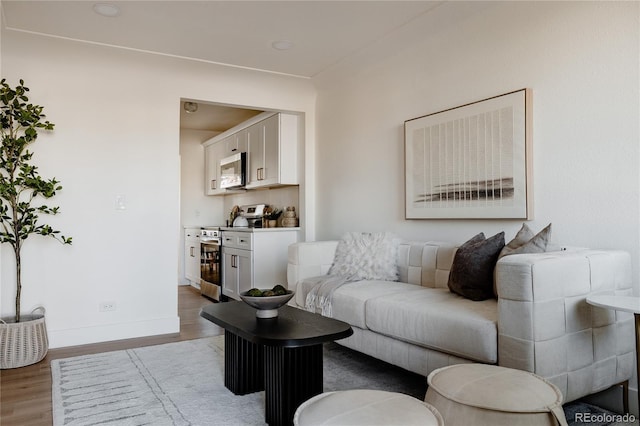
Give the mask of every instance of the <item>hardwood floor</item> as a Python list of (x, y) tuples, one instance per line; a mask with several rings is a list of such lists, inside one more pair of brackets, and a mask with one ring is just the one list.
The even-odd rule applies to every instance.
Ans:
[(52, 426), (51, 376), (50, 363), (54, 359), (161, 344), (224, 334), (224, 330), (199, 316), (200, 308), (213, 302), (201, 296), (194, 288), (187, 286), (179, 286), (178, 291), (178, 314), (180, 318), (180, 333), (124, 340), (79, 346), (54, 349), (50, 349), (44, 360), (36, 364), (20, 368), (7, 370), (0, 370), (0, 426)]

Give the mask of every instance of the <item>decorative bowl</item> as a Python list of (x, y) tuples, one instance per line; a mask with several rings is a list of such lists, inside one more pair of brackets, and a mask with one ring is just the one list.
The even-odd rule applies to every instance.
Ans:
[(286, 304), (294, 295), (294, 291), (287, 290), (287, 293), (283, 295), (267, 296), (248, 296), (246, 291), (240, 294), (240, 298), (249, 305), (257, 309), (256, 314), (256, 318), (273, 318), (278, 316), (278, 308)]

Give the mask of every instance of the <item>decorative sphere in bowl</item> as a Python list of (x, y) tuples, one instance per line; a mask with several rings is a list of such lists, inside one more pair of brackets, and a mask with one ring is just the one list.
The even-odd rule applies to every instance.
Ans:
[[(256, 317), (261, 318), (273, 318), (278, 316), (278, 308), (284, 305), (294, 296), (294, 291), (286, 290), (281, 286), (277, 286), (272, 289), (251, 289), (240, 294), (240, 298), (249, 305), (257, 309), (256, 313)], [(279, 292), (277, 292), (272, 291), (277, 287), (281, 287)]]

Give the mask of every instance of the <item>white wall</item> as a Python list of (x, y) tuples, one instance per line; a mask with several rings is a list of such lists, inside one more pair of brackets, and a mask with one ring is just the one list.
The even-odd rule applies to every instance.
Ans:
[(217, 225), (224, 223), (222, 198), (205, 195), (204, 183), (205, 167), (203, 142), (215, 136), (218, 132), (192, 130), (183, 128), (180, 132), (180, 154), (181, 176), (180, 180), (181, 216), (181, 222), (183, 226), (198, 226)]
[[(398, 37), (411, 34), (412, 40), (403, 39), (404, 45), (384, 39), (383, 44), (396, 47), (393, 55), (374, 59), (377, 45), (359, 55), (368, 65), (344, 78), (336, 77), (318, 82), (317, 153), (317, 239), (339, 238), (345, 231), (390, 230), (407, 239), (427, 239), (462, 242), (481, 230), (490, 235), (505, 229), (507, 239), (512, 238), (523, 221), (489, 220), (404, 220), (404, 174), (403, 121), (525, 87), (533, 89), (534, 219), (531, 224), (535, 230), (553, 222), (553, 240), (566, 245), (622, 249), (633, 253), (634, 283), (638, 284), (639, 236), (639, 51), (639, 3), (631, 2), (495, 2), (480, 13), (427, 38), (433, 28), (427, 15), (400, 31)], [(440, 7), (459, 7), (458, 1)]]
[[(22, 77), (31, 89), (31, 100), (44, 106), (48, 118), (56, 124), (56, 131), (36, 142), (34, 160), (44, 177), (58, 177), (64, 188), (54, 200), (63, 213), (48, 222), (74, 238), (73, 246), (61, 246), (56, 242), (35, 237), (25, 246), (23, 311), (37, 304), (45, 304), (51, 347), (64, 346), (178, 331), (177, 302), (178, 261), (180, 254), (180, 200), (179, 107), (180, 97), (219, 103), (304, 112), (307, 117), (315, 117), (315, 91), (306, 80), (138, 53), (21, 33), (6, 31), (2, 35), (2, 76), (14, 85)], [(2, 247), (0, 315), (13, 314), (12, 258), (9, 246)], [(108, 313), (98, 312), (99, 302), (116, 302), (117, 311)], [(115, 210), (117, 195), (125, 196), (126, 211)], [(306, 143), (314, 142), (314, 124), (307, 123)]]

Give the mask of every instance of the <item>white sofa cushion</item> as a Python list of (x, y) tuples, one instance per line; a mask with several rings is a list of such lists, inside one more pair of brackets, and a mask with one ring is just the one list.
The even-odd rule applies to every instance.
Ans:
[(418, 345), (462, 357), (486, 363), (497, 363), (497, 302), (493, 299), (478, 302), (469, 300), (454, 294), (445, 289), (438, 289), (419, 287), (417, 291), (397, 293), (383, 297), (369, 298), (366, 303), (366, 325), (370, 330)]
[(432, 241), (427, 242), (409, 242), (401, 244), (398, 248), (398, 259), (399, 281), (414, 284), (421, 285), (425, 287), (448, 288), (449, 273), (457, 247), (455, 244)]
[(383, 300), (394, 294), (413, 294), (420, 291), (422, 287), (406, 283), (375, 280), (377, 281), (363, 281), (348, 283), (344, 285), (335, 291), (332, 304), (332, 317), (364, 329), (366, 328), (367, 302), (378, 298)]

